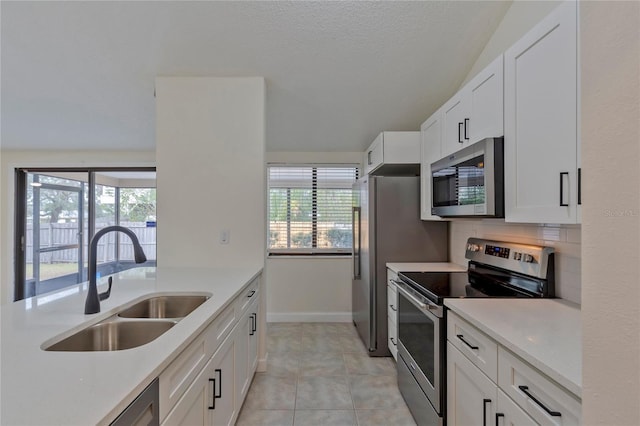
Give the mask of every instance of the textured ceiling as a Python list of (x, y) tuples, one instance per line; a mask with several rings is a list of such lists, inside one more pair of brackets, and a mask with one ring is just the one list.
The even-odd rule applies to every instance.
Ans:
[(381, 130), (418, 130), (420, 123), (457, 89), (509, 7), (509, 1), (339, 2), (55, 2), (1, 1), (1, 101), (2, 149), (154, 149), (155, 141), (154, 78), (159, 75), (208, 76), (265, 76), (267, 84), (267, 149), (271, 151), (362, 151)]

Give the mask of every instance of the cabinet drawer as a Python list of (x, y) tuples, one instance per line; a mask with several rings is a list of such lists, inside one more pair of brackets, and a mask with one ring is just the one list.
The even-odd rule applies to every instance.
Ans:
[(526, 363), (507, 350), (501, 347), (498, 353), (498, 381), (499, 387), (539, 424), (552, 425), (579, 425), (581, 421), (581, 403), (578, 398)]
[(250, 303), (258, 298), (259, 286), (260, 278), (258, 277), (251, 282), (242, 292), (238, 299), (238, 315), (240, 315), (246, 310)]
[(395, 360), (397, 361), (397, 324), (388, 316), (388, 346)]
[(475, 327), (452, 312), (448, 310), (447, 323), (447, 339), (494, 382), (497, 382), (497, 354), (498, 348), (497, 343), (483, 333)]

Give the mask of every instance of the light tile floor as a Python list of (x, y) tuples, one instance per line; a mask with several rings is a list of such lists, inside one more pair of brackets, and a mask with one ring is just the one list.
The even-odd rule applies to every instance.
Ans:
[(416, 425), (398, 389), (395, 365), (392, 357), (369, 357), (352, 323), (269, 323), (267, 329), (268, 364), (266, 373), (257, 373), (238, 418), (237, 426), (258, 425), (291, 426), (335, 425), (382, 426)]

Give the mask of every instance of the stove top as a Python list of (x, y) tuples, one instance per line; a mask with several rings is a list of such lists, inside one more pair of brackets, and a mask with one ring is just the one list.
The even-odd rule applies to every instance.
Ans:
[(483, 297), (554, 297), (554, 248), (515, 243), (469, 238), (467, 244), (465, 257), (469, 259), (468, 272), (401, 272), (397, 275), (401, 281), (436, 304), (442, 305), (444, 298)]

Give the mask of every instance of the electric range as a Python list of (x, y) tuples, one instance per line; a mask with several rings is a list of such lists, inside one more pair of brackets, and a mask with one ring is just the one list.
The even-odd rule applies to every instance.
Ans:
[(400, 272), (395, 283), (398, 289), (398, 382), (400, 390), (418, 424), (433, 425), (443, 425), (446, 419), (445, 407), (446, 385), (446, 317), (444, 303), (445, 298), (480, 297), (504, 297), (543, 298), (554, 297), (555, 288), (554, 271), (554, 248), (532, 245), (470, 238), (467, 243), (465, 257), (469, 260), (467, 272)]

